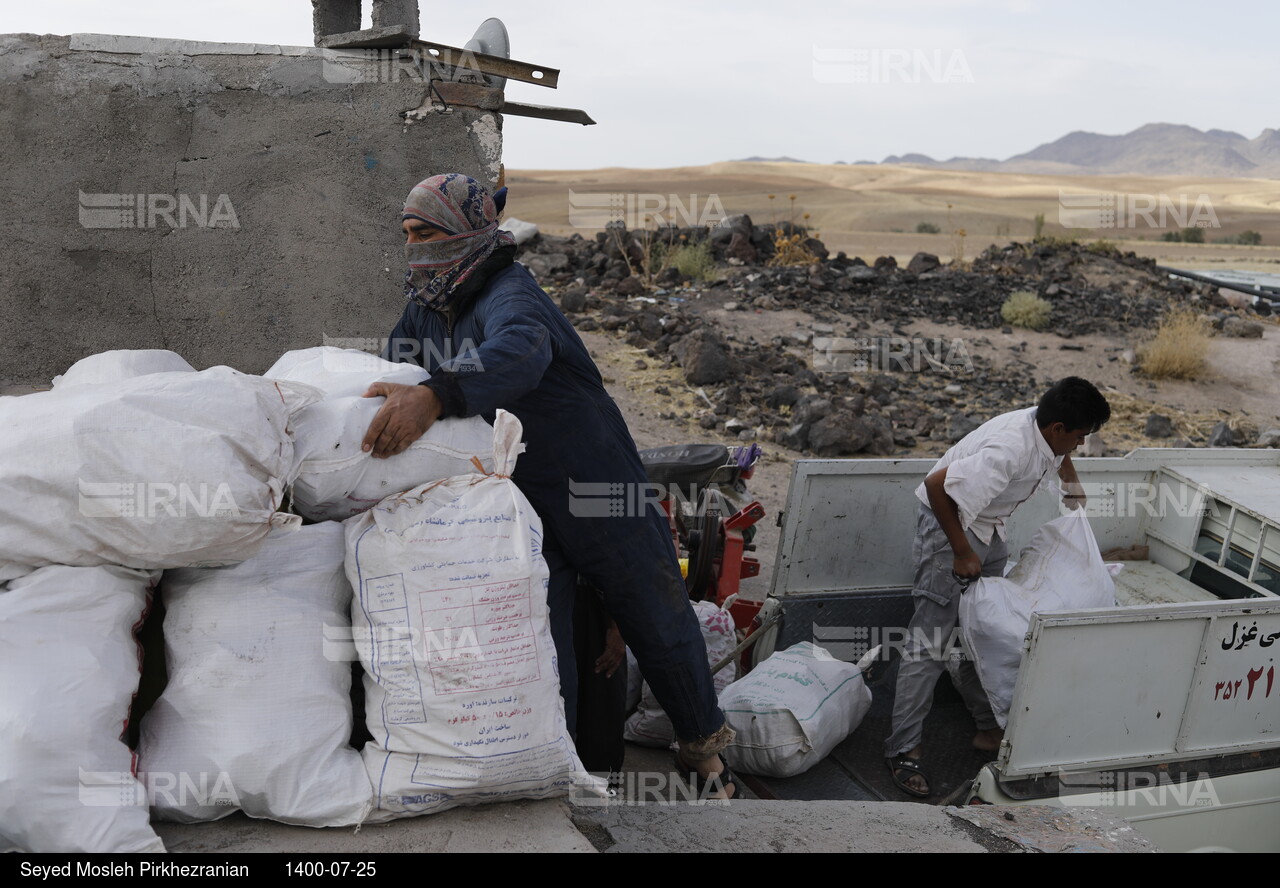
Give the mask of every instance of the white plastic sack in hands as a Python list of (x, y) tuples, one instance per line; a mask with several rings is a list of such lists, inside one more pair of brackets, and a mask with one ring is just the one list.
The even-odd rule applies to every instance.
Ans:
[(724, 753), (730, 766), (745, 773), (785, 778), (805, 772), (823, 759), (858, 727), (871, 706), (872, 696), (862, 674), (880, 650), (874, 647), (857, 665), (834, 659), (825, 649), (803, 641), (764, 660), (720, 696), (720, 706), (737, 737)]
[(142, 720), (138, 765), (159, 819), (187, 822), (215, 820), (242, 809), (248, 816), (313, 827), (357, 825), (371, 802), (372, 789), (358, 752), (349, 746), (353, 720), (350, 696), (352, 646), (350, 628), (351, 589), (344, 572), (345, 540), (342, 525), (328, 521), (291, 531), (273, 531), (257, 556), (238, 565), (218, 568), (188, 568), (165, 571), (161, 589), (166, 612), (163, 627), (169, 679), (162, 695)]
[(342, 520), (369, 508), (386, 497), (435, 480), (475, 471), (471, 458), (479, 458), (486, 471), (492, 470), (492, 428), (480, 417), (443, 419), (436, 422), (403, 453), (379, 460), (361, 449), (365, 435), (385, 399), (361, 397), (375, 381), (415, 386), (429, 377), (427, 371), (414, 365), (393, 363), (354, 349), (319, 347), (285, 353), (267, 373), (267, 377), (299, 382), (321, 389), (327, 397), (303, 411), (293, 426), (300, 471), (291, 492), (295, 511), (312, 520)]
[(53, 378), (52, 383), (55, 388), (73, 385), (114, 383), (144, 375), (163, 372), (195, 372), (193, 367), (184, 359), (173, 351), (154, 349), (141, 350), (112, 350), (87, 357), (76, 362), (63, 374)]
[(963, 636), (1000, 727), (1005, 727), (1021, 661), (1023, 645), (1032, 613), (1115, 606), (1115, 588), (1110, 568), (1103, 562), (1099, 548), (1083, 508), (1042, 525), (1026, 548), (1022, 550), (1017, 564), (1004, 578), (982, 577), (960, 597), (959, 620)]
[(290, 423), (295, 414), (320, 396), (309, 387), (243, 374), (224, 366), (203, 371), (148, 374), (110, 384), (61, 386), (53, 391), (0, 399), (0, 582), (46, 564), (85, 566), (112, 564), (144, 569), (235, 563), (253, 557), (273, 526), (297, 527), (301, 518), (276, 512), (295, 464)]
[(151, 828), (145, 790), (133, 773), (132, 753), (121, 738), (139, 682), (140, 653), (133, 633), (143, 619), (158, 572), (112, 567), (82, 568), (49, 565), (0, 587), (0, 852), (163, 852), (163, 844)]
[(590, 786), (566, 729), (547, 605), (548, 570), (541, 554), (542, 522), (509, 477), (520, 451), (521, 424), (508, 412), (498, 411), (492, 436), (497, 475), (461, 475), (392, 497), (346, 522), (347, 571), (356, 595), (352, 608), (353, 633), (365, 674), (367, 723), (374, 739), (364, 748), (364, 762), (374, 786), (372, 822), (436, 812), (460, 805), (562, 795), (575, 786)]
[[(648, 683), (644, 681), (637, 710), (627, 719), (624, 728), (625, 740), (642, 745), (658, 748), (669, 747), (675, 740), (674, 727), (654, 695)], [(713, 667), (728, 655), (737, 644), (733, 616), (712, 602), (702, 601), (691, 604), (701, 627), (709, 667)], [(714, 689), (718, 697), (736, 678), (737, 663), (731, 663), (713, 676)]]

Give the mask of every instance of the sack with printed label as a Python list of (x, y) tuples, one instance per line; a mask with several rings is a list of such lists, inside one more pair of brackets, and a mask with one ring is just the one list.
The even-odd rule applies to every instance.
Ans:
[(520, 421), (505, 411), (498, 411), (493, 432), (494, 474), (469, 474), (414, 488), (346, 521), (347, 572), (355, 593), (352, 609), (353, 634), (365, 674), (367, 726), (374, 739), (364, 747), (364, 762), (374, 788), (373, 822), (435, 812), (462, 805), (563, 795), (572, 789), (596, 785), (584, 772), (566, 727), (547, 603), (548, 570), (542, 555), (542, 522), (509, 476), (522, 449)]
[(385, 399), (361, 397), (376, 381), (415, 386), (430, 376), (423, 368), (408, 364), (395, 364), (359, 350), (319, 347), (285, 353), (265, 376), (314, 386), (325, 393), (324, 399), (302, 411), (294, 425), (299, 470), (291, 491), (294, 508), (309, 520), (343, 520), (369, 508), (386, 497), (435, 480), (476, 471), (472, 459), (478, 459), (484, 471), (492, 470), (492, 428), (480, 417), (442, 419), (434, 422), (424, 435), (399, 454), (379, 460), (362, 449), (364, 437)]
[(870, 709), (872, 695), (864, 680), (863, 671), (880, 651), (876, 647), (858, 665), (837, 660), (821, 647), (803, 641), (764, 660), (720, 696), (720, 705), (737, 736), (724, 753), (730, 766), (745, 773), (782, 778), (803, 773), (821, 761), (856, 729)]

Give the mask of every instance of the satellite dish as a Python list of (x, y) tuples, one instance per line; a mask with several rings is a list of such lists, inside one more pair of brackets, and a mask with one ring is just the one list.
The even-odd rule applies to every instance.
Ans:
[[(488, 18), (480, 25), (471, 39), (464, 45), (463, 49), (470, 51), (503, 58), (510, 58), (510, 46), (508, 32), (502, 21), (497, 18)], [(484, 75), (484, 81), (490, 87), (501, 90), (505, 88), (506, 78), (489, 75)]]

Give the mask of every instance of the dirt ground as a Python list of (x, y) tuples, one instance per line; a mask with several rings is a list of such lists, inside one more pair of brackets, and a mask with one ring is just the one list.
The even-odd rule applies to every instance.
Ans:
[[(642, 449), (671, 444), (698, 443), (720, 443), (732, 446), (740, 442), (726, 440), (716, 433), (702, 430), (696, 424), (663, 417), (693, 412), (699, 400), (696, 390), (689, 388), (678, 368), (668, 368), (644, 355), (644, 351), (627, 345), (608, 334), (588, 332), (581, 335), (603, 376), (607, 389), (618, 405), (628, 423), (637, 446)], [(766, 517), (756, 525), (755, 551), (748, 554), (762, 563), (759, 577), (741, 582), (743, 598), (762, 600), (769, 592), (780, 531), (775, 521), (785, 507), (793, 462), (803, 456), (780, 445), (761, 443), (764, 454), (747, 486), (750, 493), (765, 509)], [(653, 389), (665, 385), (671, 396), (656, 395)], [(637, 369), (637, 362), (648, 364), (645, 369)]]

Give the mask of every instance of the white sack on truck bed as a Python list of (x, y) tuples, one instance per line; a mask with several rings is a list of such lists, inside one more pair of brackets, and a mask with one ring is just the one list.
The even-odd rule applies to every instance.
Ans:
[(179, 355), (172, 351), (156, 349), (140, 350), (113, 350), (93, 355), (76, 362), (63, 374), (53, 378), (52, 383), (55, 388), (74, 385), (114, 383), (139, 376), (163, 372), (195, 372), (193, 367)]
[[(637, 709), (627, 720), (624, 727), (624, 736), (627, 741), (654, 748), (666, 748), (675, 741), (674, 727), (654, 695), (647, 682), (643, 682)], [(708, 667), (713, 667), (728, 655), (737, 644), (733, 616), (709, 600), (691, 603), (700, 625), (707, 652)], [(737, 664), (732, 662), (713, 676), (714, 690), (718, 696), (735, 680)]]
[(168, 685), (142, 720), (138, 768), (151, 793), (154, 812), (159, 819), (184, 822), (213, 821), (242, 809), (248, 816), (313, 827), (359, 824), (371, 801), (371, 786), (358, 752), (348, 745), (354, 723), (350, 697), (352, 647), (350, 629), (351, 589), (344, 572), (345, 540), (341, 524), (328, 522), (289, 531), (273, 531), (257, 556), (238, 565), (216, 568), (188, 568), (165, 571), (161, 587)]
[(1081, 509), (1042, 525), (1005, 578), (983, 577), (961, 596), (959, 608), (960, 628), (999, 725), (1005, 727), (1021, 662), (1023, 643), (1033, 613), (1115, 606), (1115, 588), (1110, 569), (1119, 570), (1120, 565), (1105, 566), (1085, 511)]
[(876, 647), (858, 665), (837, 660), (826, 650), (809, 642), (801, 642), (764, 660), (720, 695), (720, 705), (737, 737), (724, 753), (730, 766), (745, 773), (783, 778), (803, 773), (822, 760), (857, 728), (870, 708), (873, 699), (862, 672), (879, 651)]
[(140, 651), (134, 634), (144, 617), (158, 572), (112, 567), (85, 568), (48, 566), (0, 586), (0, 851), (71, 853), (164, 852), (163, 844), (151, 828), (145, 789), (133, 774), (133, 756), (122, 739), (140, 676)]
[(365, 674), (367, 725), (374, 738), (364, 749), (364, 762), (374, 786), (373, 822), (442, 811), (460, 805), (563, 795), (576, 786), (590, 785), (566, 729), (547, 605), (548, 570), (542, 555), (542, 522), (509, 477), (520, 451), (521, 423), (508, 412), (498, 410), (493, 439), (497, 475), (461, 475), (397, 495), (346, 522), (347, 573), (356, 594), (352, 609), (353, 634)]
[(310, 387), (242, 374), (226, 366), (200, 371), (149, 374), (112, 383), (62, 386), (52, 391), (0, 399), (0, 581), (50, 563), (80, 566), (114, 564), (144, 569), (236, 563), (253, 556), (273, 526), (297, 527), (301, 518), (276, 512), (295, 467), (291, 423), (297, 412), (320, 397)]
[(292, 489), (292, 501), (297, 512), (312, 520), (342, 520), (366, 510), (388, 496), (428, 482), (475, 471), (471, 458), (478, 458), (486, 470), (492, 470), (492, 429), (481, 417), (439, 419), (404, 452), (381, 460), (362, 450), (363, 438), (385, 399), (361, 397), (375, 381), (415, 386), (430, 377), (427, 371), (414, 365), (392, 363), (359, 350), (319, 347), (285, 353), (266, 373), (267, 377), (309, 384), (325, 392), (325, 398), (302, 412), (295, 423), (295, 444), (300, 471)]

